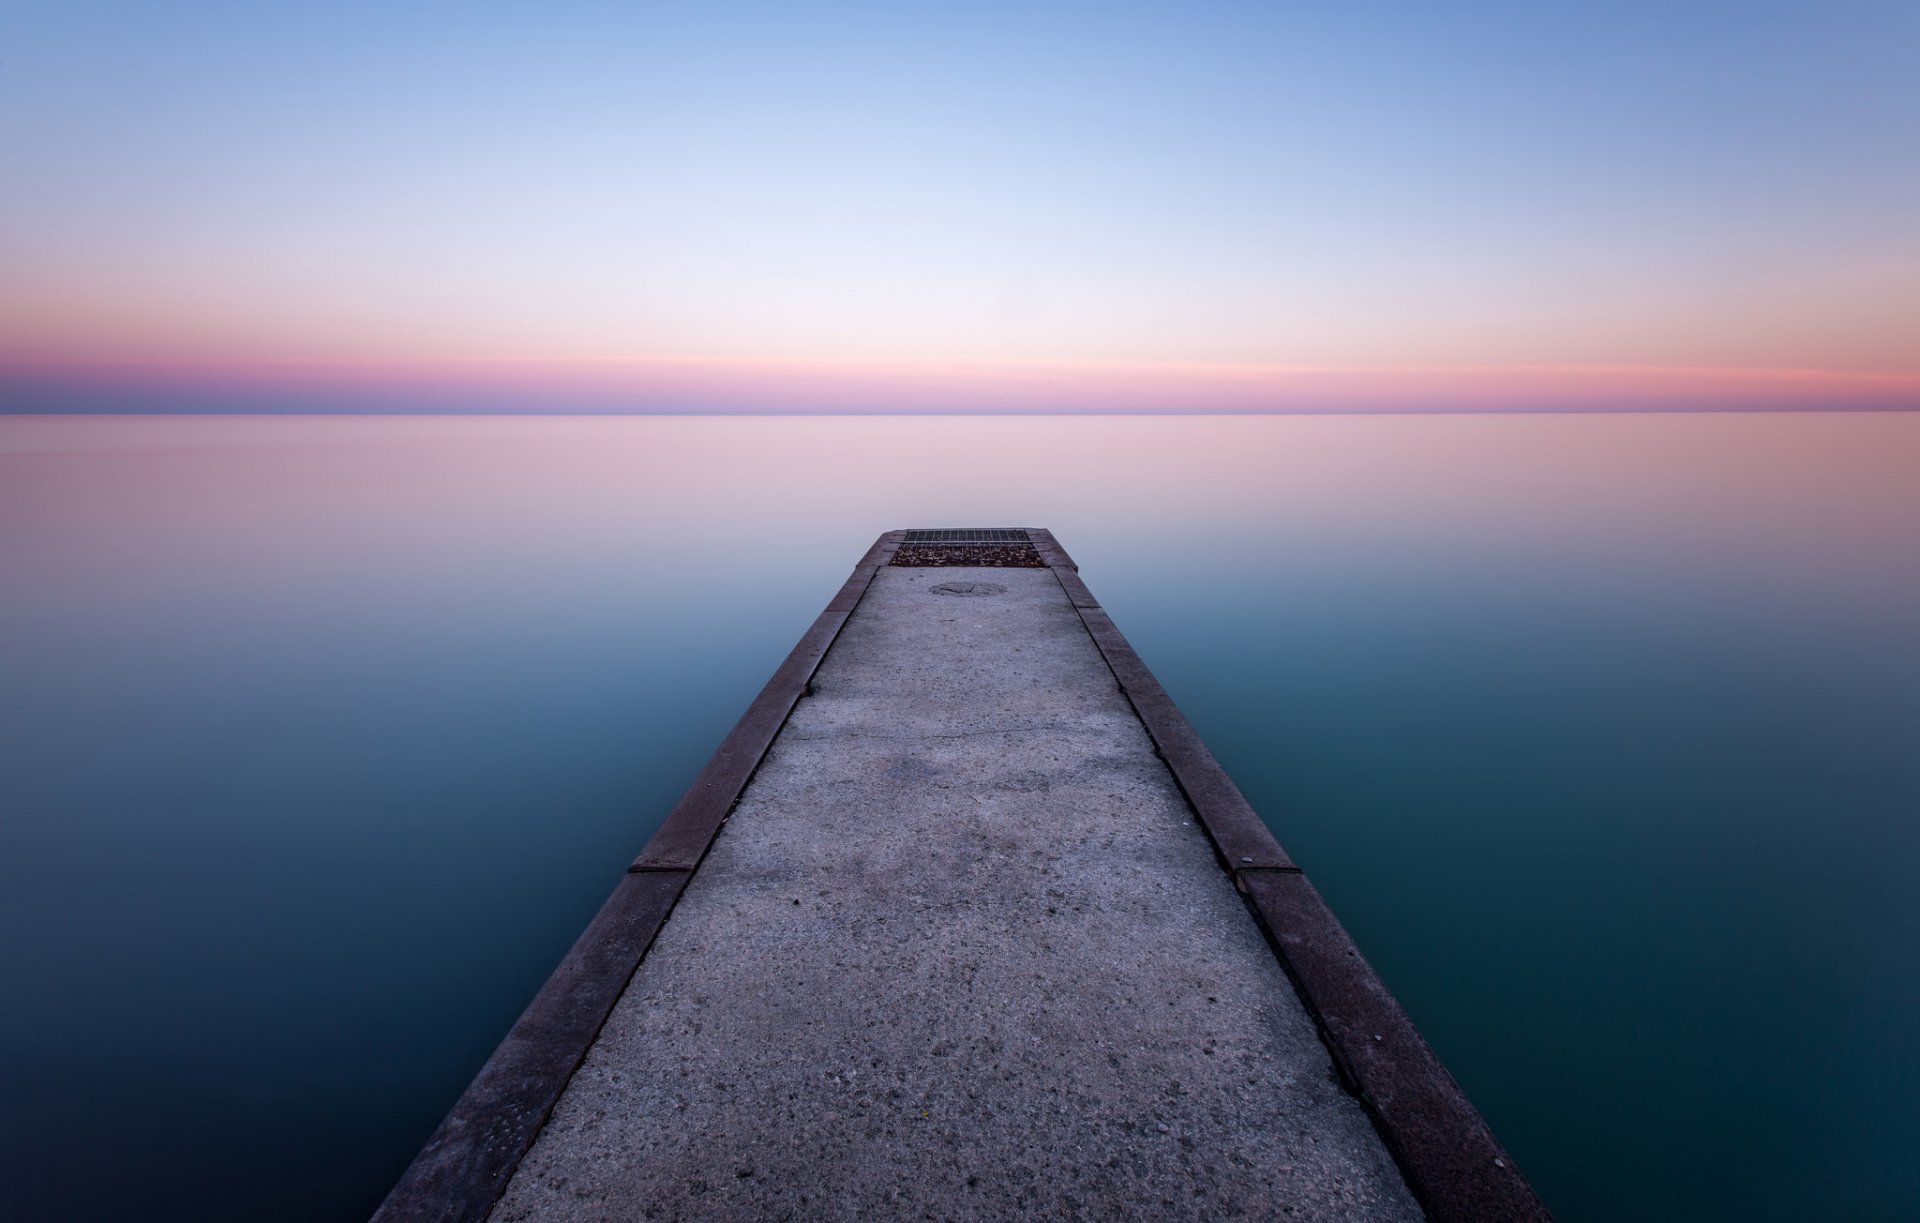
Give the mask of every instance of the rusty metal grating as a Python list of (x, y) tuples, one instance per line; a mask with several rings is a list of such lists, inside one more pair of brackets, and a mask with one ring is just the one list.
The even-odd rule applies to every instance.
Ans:
[(910, 529), (905, 532), (904, 544), (915, 544), (957, 546), (997, 545), (1026, 545), (1031, 543), (1028, 532), (1022, 529), (994, 528), (949, 528), (945, 529)]
[(1044, 563), (1026, 530), (1013, 528), (944, 528), (908, 530), (888, 564), (902, 567), (954, 567), (1043, 568)]

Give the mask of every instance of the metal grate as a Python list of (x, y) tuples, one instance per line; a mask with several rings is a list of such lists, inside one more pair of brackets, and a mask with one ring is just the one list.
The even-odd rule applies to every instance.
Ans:
[(1031, 542), (1027, 531), (1022, 529), (990, 528), (969, 528), (965, 529), (912, 529), (905, 532), (904, 544), (962, 545), (1025, 545)]
[(891, 566), (923, 567), (1045, 568), (1045, 564), (1026, 530), (1014, 528), (942, 528), (908, 530), (888, 562)]

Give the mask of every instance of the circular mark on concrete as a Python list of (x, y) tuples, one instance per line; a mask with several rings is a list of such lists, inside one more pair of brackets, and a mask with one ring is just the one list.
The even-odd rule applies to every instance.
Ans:
[(978, 597), (1004, 594), (1008, 588), (1000, 584), (982, 581), (954, 581), (932, 585), (929, 589), (932, 594), (956, 597)]

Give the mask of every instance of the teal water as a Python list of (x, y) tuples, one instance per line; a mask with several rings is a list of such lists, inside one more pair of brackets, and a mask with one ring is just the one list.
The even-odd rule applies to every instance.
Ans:
[(875, 534), (894, 525), (1050, 525), (1117, 620), (1330, 902), (1562, 1219), (1893, 1219), (1920, 1216), (1920, 1061), (1908, 1034), (1920, 1009), (1920, 898), (1909, 883), (1920, 831), (1920, 415), (1092, 419), (0, 419), (0, 971), (11, 988), (0, 1014), (0, 1217), (348, 1220), (368, 1213), (600, 902), (629, 858)]

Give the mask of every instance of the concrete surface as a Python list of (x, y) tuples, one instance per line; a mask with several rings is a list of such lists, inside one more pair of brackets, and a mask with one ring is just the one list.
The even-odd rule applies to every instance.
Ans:
[(1360, 1105), (1336, 1084), (1326, 1050), (1051, 570), (883, 568), (844, 630), (493, 1212), (494, 1220), (1186, 1218), (1419, 1219), (1420, 1213)]

